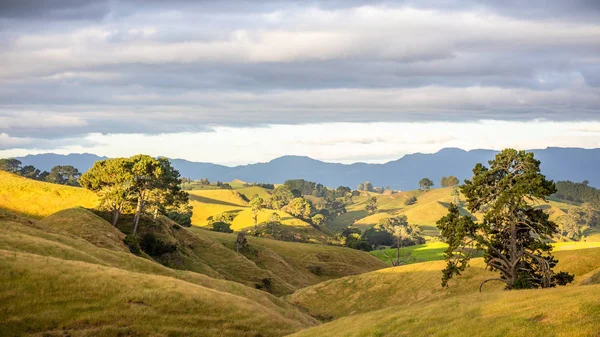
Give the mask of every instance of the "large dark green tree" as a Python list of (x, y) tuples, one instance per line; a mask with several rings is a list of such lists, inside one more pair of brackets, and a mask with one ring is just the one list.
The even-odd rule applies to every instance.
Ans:
[(419, 181), (419, 186), (421, 190), (425, 191), (429, 191), (434, 184), (432, 180), (428, 178), (424, 178)]
[(70, 165), (61, 166), (63, 165), (57, 165), (52, 168), (49, 174), (46, 178), (46, 181), (53, 183), (74, 186), (79, 186), (78, 179), (82, 176), (78, 169)]
[(21, 168), (21, 161), (18, 160), (13, 158), (9, 158), (7, 159), (0, 159), (0, 170), (13, 173), (18, 173)]
[(492, 281), (504, 282), (508, 289), (544, 288), (567, 284), (573, 280), (573, 276), (564, 272), (555, 273), (553, 269), (557, 262), (551, 253), (552, 247), (548, 242), (557, 231), (557, 226), (542, 209), (532, 207), (532, 202), (543, 200), (557, 191), (553, 182), (547, 180), (540, 172), (540, 161), (536, 160), (533, 153), (511, 149), (506, 149), (489, 162), (490, 168), (478, 163), (473, 170), (474, 176), (460, 188), (466, 200), (468, 210), (473, 213), (483, 213), (483, 221), (475, 222), (471, 216), (461, 216), (458, 207), (452, 204), (447, 215), (437, 222), (445, 241), (450, 245), (445, 253), (447, 267), (443, 270), (442, 285), (446, 286), (449, 280), (455, 275), (460, 275), (466, 268), (474, 251), (483, 251), (485, 262), (490, 269), (499, 273), (499, 277), (485, 280), (480, 284), (480, 290), (485, 283)]
[(100, 203), (101, 207), (109, 211), (112, 215), (112, 222), (113, 226), (117, 225), (119, 218), (126, 207), (130, 206), (133, 197), (132, 184), (131, 164), (127, 158), (116, 158), (97, 161), (87, 172), (83, 174), (79, 180), (81, 186), (98, 194), (100, 198)]

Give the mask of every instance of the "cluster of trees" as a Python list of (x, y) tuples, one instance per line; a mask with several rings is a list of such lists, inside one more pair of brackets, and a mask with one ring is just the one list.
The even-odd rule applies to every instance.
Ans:
[(600, 210), (592, 203), (587, 202), (579, 206), (574, 206), (569, 209), (567, 213), (558, 219), (560, 225), (559, 227), (562, 235), (573, 240), (581, 240), (583, 237), (583, 229), (585, 226), (590, 227), (597, 227), (600, 223)]
[(400, 216), (384, 218), (379, 221), (374, 227), (368, 229), (361, 233), (360, 229), (352, 227), (347, 228), (340, 234), (337, 237), (339, 243), (347, 247), (366, 251), (370, 251), (382, 246), (397, 248), (397, 260), (392, 263), (400, 263), (400, 248), (417, 244), (425, 243), (420, 227), (418, 225), (409, 223), (405, 214)]
[(459, 179), (454, 176), (452, 176), (446, 177), (445, 176), (441, 178), (440, 185), (442, 187), (450, 187), (459, 185)]
[(373, 186), (371, 182), (367, 181), (366, 182), (358, 184), (357, 189), (357, 191), (375, 192), (378, 193), (386, 193), (384, 192), (389, 191), (391, 192), (392, 190), (390, 186), (374, 187)]
[(478, 163), (473, 170), (473, 177), (459, 188), (465, 197), (467, 208), (470, 212), (483, 214), (483, 221), (477, 223), (470, 215), (462, 216), (457, 206), (452, 204), (447, 215), (440, 219), (437, 224), (445, 241), (449, 246), (445, 253), (447, 265), (442, 274), (442, 285), (446, 286), (449, 280), (466, 269), (474, 252), (483, 252), (484, 261), (491, 270), (498, 272), (500, 276), (483, 281), (480, 286), (480, 290), (485, 283), (492, 281), (504, 282), (507, 289), (547, 288), (570, 283), (573, 279), (573, 275), (563, 272), (555, 273), (553, 269), (558, 262), (551, 253), (552, 247), (549, 243), (552, 236), (558, 232), (558, 227), (542, 209), (534, 207), (527, 201), (544, 199), (556, 192), (555, 184), (540, 173), (540, 161), (536, 160), (533, 153), (508, 149), (498, 154), (488, 168)]
[(171, 164), (167, 158), (156, 158), (146, 155), (138, 155), (128, 158), (119, 158), (97, 161), (90, 170), (83, 174), (79, 180), (81, 186), (97, 193), (100, 198), (102, 208), (112, 213), (112, 223), (116, 226), (119, 220), (120, 215), (126, 212), (134, 213), (132, 237), (136, 235), (140, 218), (145, 213), (149, 213), (156, 218), (159, 214), (163, 214), (182, 225), (189, 226), (191, 222), (192, 208), (188, 204), (188, 194), (180, 188), (181, 183), (180, 174)]
[(324, 198), (328, 199), (343, 198), (348, 194), (352, 192), (350, 188), (345, 186), (340, 186), (335, 189), (330, 189), (323, 185), (322, 184), (302, 179), (294, 179), (285, 181), (283, 185), (287, 187), (295, 196), (312, 196)]
[(78, 180), (82, 174), (75, 167), (68, 165), (63, 166), (59, 165), (53, 167), (50, 172), (46, 171), (41, 171), (33, 166), (31, 165), (22, 166), (22, 162), (13, 158), (8, 159), (0, 159), (0, 170), (20, 175), (27, 178), (42, 181), (58, 184), (74, 186), (79, 186)]
[(590, 186), (588, 181), (584, 181), (580, 183), (573, 182), (569, 181), (560, 181), (555, 184), (557, 191), (553, 196), (553, 197), (574, 202), (584, 203), (585, 202), (597, 204), (600, 204), (600, 190)]

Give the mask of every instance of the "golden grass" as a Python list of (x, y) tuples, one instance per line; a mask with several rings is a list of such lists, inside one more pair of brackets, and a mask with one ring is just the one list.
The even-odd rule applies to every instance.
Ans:
[(83, 208), (73, 208), (58, 212), (41, 220), (41, 225), (47, 230), (65, 232), (84, 239), (96, 246), (126, 252), (130, 252), (123, 242), (124, 234), (109, 223), (95, 214)]
[[(240, 193), (245, 195), (249, 199), (253, 197), (256, 193), (265, 195), (264, 199), (266, 199), (268, 194), (266, 190), (260, 187), (255, 186), (236, 190), (203, 190), (189, 191), (190, 195), (190, 203), (193, 207), (192, 223), (196, 226), (208, 226), (209, 218), (226, 212), (231, 214), (235, 217), (230, 227), (236, 231), (254, 226), (253, 214), (251, 209), (246, 201), (240, 197)], [(263, 209), (258, 214), (258, 224), (268, 221), (273, 213), (277, 213), (282, 220), (281, 223), (285, 225), (300, 227), (306, 227), (311, 225), (304, 221), (296, 218), (285, 212), (267, 209)]]
[[(247, 258), (262, 268), (272, 272), (274, 279), (291, 285), (296, 289), (334, 278), (362, 273), (386, 267), (385, 264), (369, 254), (361, 251), (340, 247), (303, 243), (287, 242), (255, 237), (248, 237), (249, 249), (243, 253)], [(233, 250), (236, 234), (230, 234), (214, 232), (201, 229), (192, 229), (198, 235), (210, 238), (223, 244)]]
[(3, 334), (14, 335), (45, 333), (68, 334), (72, 336), (103, 336), (126, 335), (163, 336), (171, 335), (186, 336), (281, 336), (315, 324), (313, 319), (282, 302), (265, 305), (247, 298), (168, 277), (138, 273), (77, 261), (67, 261), (50, 257), (0, 250), (0, 284), (2, 284), (0, 318)]
[(364, 314), (342, 318), (333, 322), (305, 330), (292, 335), (297, 337), (308, 336), (364, 337), (369, 336), (538, 336), (596, 336), (600, 330), (600, 285), (588, 286), (564, 287), (551, 289), (502, 292), (473, 293), (468, 295), (448, 298), (435, 302), (418, 305), (405, 305), (395, 306)]
[[(493, 277), (497, 274), (485, 270), (483, 260), (479, 258), (472, 260), (471, 265), (462, 276), (456, 277), (451, 281), (448, 288), (441, 288), (441, 271), (445, 266), (445, 261), (434, 261), (384, 269), (369, 273), (332, 280), (299, 290), (288, 297), (291, 302), (305, 308), (314, 316), (336, 318), (374, 310), (384, 307), (399, 305), (415, 305), (477, 292), (480, 283), (487, 278)], [(584, 276), (600, 267), (600, 248), (585, 249), (556, 252), (555, 256), (560, 260), (556, 270), (567, 271), (576, 274), (576, 283), (581, 282)], [(489, 283), (484, 286), (484, 292), (502, 291), (504, 284), (499, 283)]]
[(96, 196), (93, 192), (80, 188), (37, 181), (25, 178), (0, 170), (0, 208), (39, 218), (50, 215), (59, 211), (79, 206), (84, 207), (95, 207), (98, 201)]

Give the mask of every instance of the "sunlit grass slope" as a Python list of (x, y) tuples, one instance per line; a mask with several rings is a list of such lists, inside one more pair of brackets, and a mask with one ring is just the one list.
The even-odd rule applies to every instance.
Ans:
[(566, 287), (551, 289), (502, 292), (492, 292), (476, 293), (419, 305), (409, 305), (395, 306), (364, 314), (343, 318), (321, 326), (304, 330), (291, 336), (353, 337), (380, 336), (560, 336), (596, 336), (600, 330), (600, 285)]
[[(332, 280), (299, 290), (289, 297), (291, 302), (305, 308), (314, 316), (335, 318), (397, 305), (415, 305), (477, 292), (480, 284), (483, 280), (497, 275), (484, 269), (484, 264), (482, 258), (472, 259), (471, 266), (462, 276), (454, 278), (450, 283), (448, 288), (441, 288), (441, 271), (445, 266), (445, 261), (434, 261), (384, 269), (369, 273)], [(576, 275), (575, 284), (581, 282), (586, 274), (600, 268), (600, 248), (584, 249), (555, 252), (555, 256), (560, 260), (556, 270), (568, 271)], [(484, 285), (484, 292), (500, 291), (504, 285), (498, 282)]]
[(58, 212), (41, 220), (43, 229), (54, 231), (62, 231), (83, 239), (99, 247), (111, 249), (126, 252), (130, 252), (123, 242), (124, 234), (102, 218), (84, 208), (73, 208)]
[(0, 324), (4, 335), (17, 335), (39, 333), (76, 336), (152, 335), (157, 336), (177, 335), (182, 336), (280, 336), (315, 324), (314, 320), (282, 302), (279, 306), (262, 304), (244, 297), (168, 277), (138, 273), (77, 261), (68, 261), (44, 256), (0, 250), (0, 281), (2, 285), (0, 313)]
[[(66, 328), (72, 336), (85, 335), (152, 335), (154, 327), (164, 336), (174, 329), (177, 322), (191, 314), (186, 310), (204, 296), (175, 289), (171, 282), (181, 282), (181, 287), (188, 288), (198, 286), (212, 290), (237, 296), (231, 303), (234, 308), (243, 296), (242, 302), (249, 301), (301, 324), (311, 324), (312, 320), (276, 297), (239, 283), (214, 278), (188, 271), (170, 269), (151, 260), (110, 248), (102, 248), (61, 228), (49, 228), (48, 224), (0, 210), (0, 299), (3, 304), (0, 308), (0, 325), (13, 335)], [(141, 286), (140, 290), (121, 293), (127, 296), (149, 296), (144, 309), (165, 317), (158, 319), (157, 324), (167, 324), (165, 329), (146, 323), (148, 327), (136, 327), (136, 323), (127, 323), (127, 319), (136, 320), (125, 313), (122, 320), (117, 318), (115, 325), (111, 323), (113, 317), (118, 316), (123, 309), (119, 305), (134, 308), (134, 315), (148, 315), (135, 310), (139, 303), (113, 303), (110, 292), (116, 289), (128, 289), (138, 282)], [(261, 330), (254, 334), (280, 335), (268, 327), (257, 325), (258, 329), (240, 326), (239, 335), (245, 335), (247, 331)], [(209, 325), (193, 326), (176, 333), (199, 335)], [(182, 297), (195, 297), (184, 301), (181, 311), (164, 303), (150, 304), (156, 300), (178, 303)], [(109, 291), (107, 302), (103, 300), (108, 281), (113, 283), (115, 288)], [(223, 317), (224, 324), (237, 324), (224, 321), (236, 320), (235, 316)], [(211, 305), (204, 303), (200, 311), (212, 311)], [(295, 327), (296, 323), (283, 320), (282, 326)], [(121, 277), (131, 280), (131, 284), (121, 284)], [(160, 280), (150, 285), (139, 280)], [(34, 328), (24, 331), (25, 324)], [(89, 328), (85, 322), (96, 322)], [(52, 216), (53, 221), (58, 221), (58, 216)], [(251, 310), (266, 310), (255, 307)], [(171, 323), (169, 314), (174, 314)], [(11, 317), (9, 321), (2, 320)], [(163, 313), (157, 311), (165, 309)]]
[[(268, 198), (268, 191), (260, 187), (255, 186), (234, 190), (204, 190), (188, 191), (190, 194), (190, 203), (193, 207), (193, 212), (192, 223), (196, 226), (208, 226), (209, 218), (226, 212), (235, 217), (230, 227), (235, 231), (254, 226), (253, 214), (248, 202), (244, 200), (243, 196), (250, 200), (256, 193), (264, 199)], [(273, 213), (277, 213), (282, 220), (282, 224), (291, 226), (304, 227), (311, 225), (282, 211), (276, 211), (268, 209), (264, 209), (259, 212), (258, 217), (258, 223), (268, 221)]]
[[(348, 226), (353, 226), (364, 230), (378, 223), (380, 219), (392, 216), (406, 215), (410, 223), (420, 224), (426, 238), (439, 235), (439, 231), (436, 226), (436, 222), (447, 213), (448, 208), (453, 199), (452, 193), (453, 187), (433, 189), (427, 192), (416, 190), (389, 194), (367, 193), (353, 198), (353, 204), (347, 207), (347, 213), (339, 216), (327, 225), (335, 230), (341, 230)], [(542, 202), (534, 203), (544, 209), (550, 216), (551, 220), (555, 221), (567, 211), (570, 205), (557, 201), (549, 201), (548, 203)], [(365, 211), (366, 202), (371, 195), (377, 197), (377, 212), (372, 214)], [(406, 206), (405, 201), (413, 196), (417, 198), (417, 203)], [(460, 210), (463, 215), (471, 214), (464, 208)], [(474, 215), (476, 217), (480, 217), (479, 213)]]
[[(361, 251), (340, 247), (304, 243), (288, 242), (248, 236), (249, 248), (243, 252), (246, 257), (260, 267), (270, 271), (278, 279), (296, 288), (300, 288), (334, 278), (350, 275), (353, 275), (384, 268), (385, 264), (369, 254)], [(236, 234), (219, 233), (196, 228), (194, 231), (197, 235), (210, 238), (223, 243), (227, 247), (235, 251)]]
[(37, 181), (25, 178), (0, 170), (0, 208), (15, 212), (32, 216), (39, 218), (47, 216), (59, 211), (78, 206), (87, 207), (95, 207), (97, 204), (97, 198), (95, 194), (82, 188), (60, 185)]

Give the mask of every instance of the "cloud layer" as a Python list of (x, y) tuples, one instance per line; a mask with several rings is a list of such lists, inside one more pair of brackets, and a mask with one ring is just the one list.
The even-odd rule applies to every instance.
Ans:
[(600, 4), (596, 1), (508, 1), (504, 2), (478, 1), (294, 1), (272, 0), (259, 3), (245, 0), (208, 1), (84, 1), (64, 0), (47, 2), (7, 0), (0, 7), (0, 149), (30, 148), (45, 144), (65, 144), (74, 139), (83, 140), (89, 133), (116, 134), (145, 134), (210, 132), (222, 126), (241, 127), (348, 122), (406, 122), (410, 123), (543, 120), (560, 121), (600, 121)]

